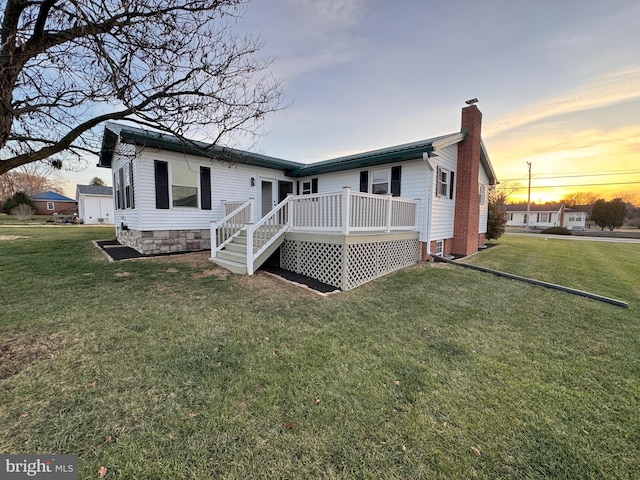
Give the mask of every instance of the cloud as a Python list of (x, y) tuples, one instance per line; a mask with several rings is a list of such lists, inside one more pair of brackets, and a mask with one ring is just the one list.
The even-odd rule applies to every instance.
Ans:
[(306, 19), (306, 24), (316, 28), (320, 27), (324, 30), (331, 30), (344, 28), (352, 26), (358, 23), (366, 13), (367, 9), (364, 0), (289, 0), (290, 8), (299, 12)]
[(574, 90), (553, 98), (525, 106), (519, 110), (484, 127), (483, 134), (487, 138), (535, 122), (568, 113), (594, 109), (622, 102), (640, 98), (640, 68), (614, 73), (596, 80), (590, 84), (584, 85)]

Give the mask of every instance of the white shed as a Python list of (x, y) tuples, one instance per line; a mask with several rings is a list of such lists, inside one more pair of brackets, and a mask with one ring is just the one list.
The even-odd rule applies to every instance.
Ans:
[(108, 186), (81, 185), (77, 185), (76, 195), (76, 199), (78, 203), (78, 216), (83, 219), (85, 224), (114, 224), (114, 209), (113, 188)]

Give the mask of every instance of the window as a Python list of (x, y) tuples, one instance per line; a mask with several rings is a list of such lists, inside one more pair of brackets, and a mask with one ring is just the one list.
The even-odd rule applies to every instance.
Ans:
[(372, 179), (371, 182), (371, 193), (384, 195), (389, 193), (389, 170), (378, 170), (376, 171), (372, 171), (371, 174)]
[[(400, 196), (401, 192), (401, 166), (395, 166), (391, 168), (360, 172), (360, 191), (383, 195), (390, 194), (393, 196)], [(369, 186), (369, 179), (371, 183)]]
[[(190, 168), (188, 164), (172, 164), (170, 173), (168, 162), (156, 160), (154, 166), (156, 205), (156, 209), (167, 209), (171, 207), (199, 207), (203, 210), (211, 210), (211, 169), (207, 167), (194, 167), (195, 171)], [(168, 193), (171, 188), (171, 197)]]
[(132, 208), (132, 193), (131, 170), (131, 166), (129, 162), (122, 168), (124, 178), (123, 182), (124, 186), (124, 192), (125, 208)]
[(549, 222), (549, 213), (540, 213), (539, 215), (539, 219), (538, 221), (542, 223), (546, 223)]
[(512, 221), (513, 219), (513, 213), (509, 213), (509, 221)]
[(479, 184), (479, 199), (480, 205), (484, 205), (486, 202), (486, 186), (481, 184), (480, 186)]
[(449, 196), (449, 198), (453, 198), (453, 173), (448, 170), (438, 167), (437, 170), (437, 176), (436, 195), (443, 197)]
[(172, 181), (171, 185), (172, 199), (172, 205), (175, 207), (198, 207), (198, 193), (196, 173), (190, 169), (187, 164), (179, 164), (177, 163), (172, 165)]
[(439, 256), (443, 256), (444, 248), (444, 241), (442, 240), (437, 240), (436, 243), (436, 249), (435, 254)]
[(47, 202), (47, 210), (51, 211), (55, 210), (54, 203), (55, 202)]
[(114, 173), (115, 197), (115, 201), (116, 209), (135, 208), (134, 199), (133, 174), (133, 167), (132, 162), (129, 162)]

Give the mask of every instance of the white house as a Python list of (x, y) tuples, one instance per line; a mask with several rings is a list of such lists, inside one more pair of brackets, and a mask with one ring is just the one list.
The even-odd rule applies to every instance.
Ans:
[(78, 214), (85, 224), (113, 224), (115, 216), (114, 213), (114, 204), (113, 191), (112, 187), (106, 186), (84, 185), (77, 185), (76, 192), (76, 199), (78, 203)]
[(568, 208), (565, 208), (565, 215), (563, 224), (567, 229), (572, 230), (583, 230), (586, 228), (587, 214), (586, 212)]
[(586, 213), (579, 211), (566, 208), (563, 203), (550, 203), (546, 204), (531, 204), (528, 208), (527, 204), (507, 205), (503, 206), (502, 209), (506, 216), (506, 226), (527, 228), (527, 218), (529, 228), (536, 229), (543, 229), (558, 226), (565, 227), (570, 230), (584, 230), (586, 222)]
[(252, 274), (267, 257), (279, 249), (281, 266), (343, 289), (351, 288), (432, 254), (469, 255), (484, 243), (488, 210), (486, 188), (496, 183), (496, 177), (481, 138), (481, 113), (474, 104), (462, 110), (461, 131), (420, 141), (309, 164), (300, 163), (197, 142), (184, 142), (174, 137), (117, 124), (106, 125), (99, 165), (112, 169), (116, 194), (115, 224), (117, 240), (143, 253), (150, 253), (212, 249), (212, 260), (234, 271)]

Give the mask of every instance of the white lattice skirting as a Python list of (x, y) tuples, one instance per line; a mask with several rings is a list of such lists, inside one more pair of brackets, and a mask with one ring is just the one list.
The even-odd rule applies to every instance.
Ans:
[(282, 268), (310, 277), (343, 290), (349, 290), (401, 268), (418, 263), (420, 256), (420, 245), (416, 234), (361, 235), (355, 236), (327, 235), (315, 240), (309, 235), (288, 234), (280, 250), (280, 263)]

